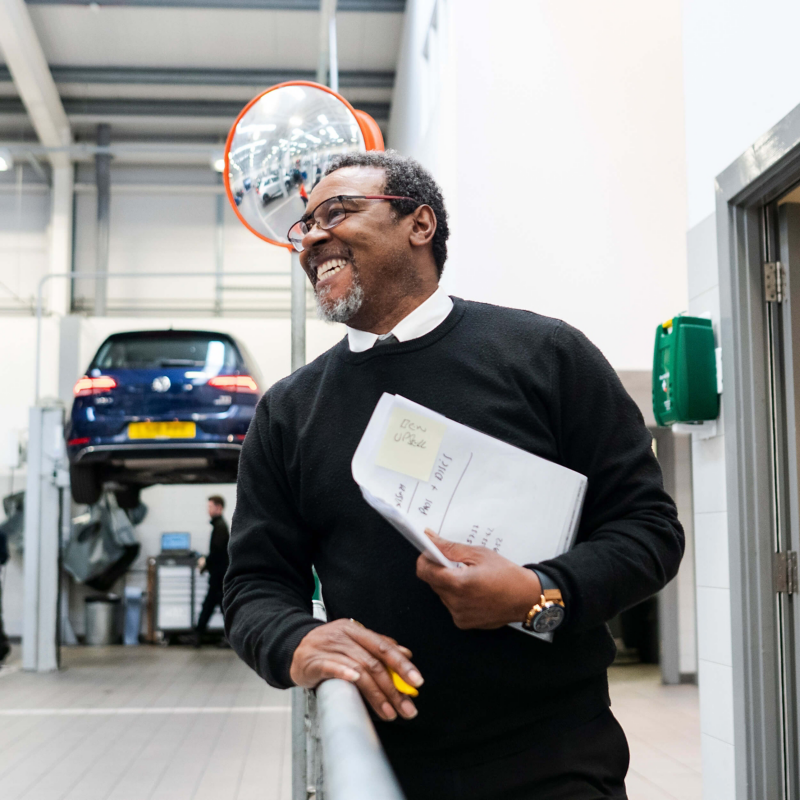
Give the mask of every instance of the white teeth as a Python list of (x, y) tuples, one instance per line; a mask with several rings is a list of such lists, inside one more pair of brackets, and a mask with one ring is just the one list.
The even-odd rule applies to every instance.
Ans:
[(319, 280), (334, 274), (342, 269), (347, 263), (346, 259), (330, 259), (318, 268), (317, 274)]

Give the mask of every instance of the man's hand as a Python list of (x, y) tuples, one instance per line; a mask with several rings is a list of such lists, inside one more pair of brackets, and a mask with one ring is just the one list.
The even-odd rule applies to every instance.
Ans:
[(440, 538), (429, 529), (425, 532), (448, 559), (463, 564), (458, 569), (441, 566), (423, 554), (417, 560), (417, 576), (430, 585), (450, 612), (457, 627), (461, 629), (495, 629), (512, 622), (522, 622), (541, 594), (541, 585), (538, 577), (532, 570), (521, 567), (487, 548), (463, 545)]
[(200, 571), (204, 571), (206, 564), (206, 557), (204, 556), (200, 556), (197, 561), (197, 566)]
[(392, 638), (375, 633), (352, 620), (341, 619), (314, 628), (303, 638), (295, 651), (290, 670), (290, 677), (296, 685), (312, 689), (325, 679), (338, 678), (354, 683), (379, 716), (388, 721), (394, 720), (398, 713), (409, 720), (418, 714), (413, 702), (396, 689), (387, 668), (391, 668), (413, 687), (420, 687), (423, 682), (422, 676), (410, 661), (411, 651), (401, 646)]

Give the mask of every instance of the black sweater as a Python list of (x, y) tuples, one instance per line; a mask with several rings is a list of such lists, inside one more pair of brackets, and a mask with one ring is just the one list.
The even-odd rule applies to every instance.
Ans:
[[(445, 321), (423, 337), (358, 353), (350, 352), (346, 339), (269, 390), (259, 403), (242, 450), (224, 601), (227, 636), (238, 654), (273, 686), (289, 688), (291, 656), (302, 637), (318, 623), (311, 617), (312, 563), (319, 573), (329, 620), (350, 617), (410, 648), (425, 681), (417, 701), (419, 715), (413, 721), (375, 722), (389, 754), (418, 753), (444, 761), (507, 753), (542, 734), (540, 720), (547, 718), (547, 730), (591, 718), (609, 704), (605, 671), (615, 655), (614, 643), (605, 623), (624, 609), (657, 592), (676, 574), (683, 550), (683, 535), (674, 504), (663, 489), (661, 474), (641, 414), (602, 355), (581, 333), (562, 322), (531, 313), (454, 299), (455, 306)], [(535, 566), (560, 586), (568, 614), (551, 645), (512, 629), (460, 631), (435, 593), (415, 575), (416, 550), (364, 502), (351, 475), (350, 461), (382, 392), (397, 393), (454, 420), (588, 476), (588, 487), (576, 543), (570, 552)]]

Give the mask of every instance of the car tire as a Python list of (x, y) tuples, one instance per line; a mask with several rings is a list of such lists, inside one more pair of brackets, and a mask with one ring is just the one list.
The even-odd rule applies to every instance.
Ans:
[(72, 496), (74, 501), (79, 504), (83, 504), (92, 505), (98, 502), (102, 493), (102, 484), (97, 469), (90, 466), (70, 465), (69, 469), (71, 490)]
[(127, 511), (138, 507), (141, 501), (140, 499), (141, 487), (137, 486), (126, 486), (115, 491), (115, 495), (118, 506), (122, 509)]

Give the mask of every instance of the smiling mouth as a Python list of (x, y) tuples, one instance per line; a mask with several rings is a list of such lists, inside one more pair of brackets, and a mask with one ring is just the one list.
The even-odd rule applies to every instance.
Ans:
[(325, 261), (318, 266), (316, 270), (316, 275), (317, 283), (331, 277), (343, 269), (348, 264), (348, 260), (343, 258), (333, 258)]

